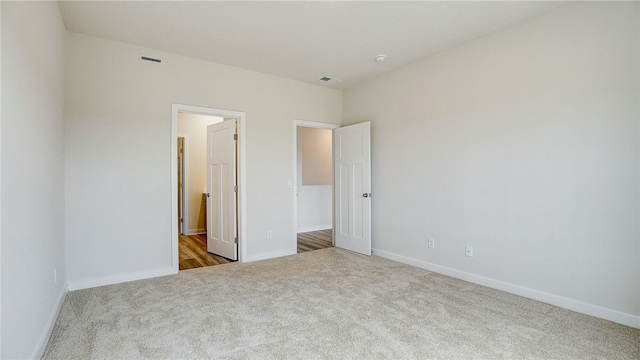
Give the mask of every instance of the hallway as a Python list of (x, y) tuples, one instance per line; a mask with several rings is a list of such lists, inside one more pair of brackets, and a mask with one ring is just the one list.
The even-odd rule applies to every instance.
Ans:
[(195, 235), (179, 235), (179, 270), (183, 270), (223, 264), (234, 262), (223, 257), (207, 252), (206, 243), (206, 234), (197, 234)]
[(297, 253), (303, 253), (303, 252), (316, 250), (333, 247), (332, 240), (332, 229), (323, 230), (303, 233), (297, 234)]

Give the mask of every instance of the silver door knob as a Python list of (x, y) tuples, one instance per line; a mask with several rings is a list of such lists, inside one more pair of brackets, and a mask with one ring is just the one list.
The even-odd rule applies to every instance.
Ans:
[(362, 196), (366, 198), (369, 197), (371, 197), (371, 194), (369, 193), (363, 193), (363, 195)]

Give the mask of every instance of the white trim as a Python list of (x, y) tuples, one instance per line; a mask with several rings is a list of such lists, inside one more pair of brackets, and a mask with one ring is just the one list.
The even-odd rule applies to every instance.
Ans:
[[(3, 324), (2, 319), (2, 311), (0, 311), (0, 358), (2, 355), (2, 339), (3, 337), (2, 332), (2, 328), (1, 324)], [(1, 232), (2, 224), (2, 217), (0, 212), (0, 259), (2, 259), (2, 241), (1, 237), (2, 231)], [(2, 54), (1, 37), (0, 35), (0, 80), (1, 78), (1, 71), (2, 67), (1, 65), (2, 60), (1, 52)], [(2, 86), (0, 86), (0, 119), (2, 112), (2, 101), (3, 97), (1, 95), (1, 90)], [(2, 309), (2, 290), (2, 286), (0, 286), (0, 309)], [(1, 266), (0, 267), (0, 279), (3, 279), (2, 275)], [(2, 19), (1, 13), (2, 13), (1, 9), (2, 7), (0, 3), (0, 19)], [(0, 121), (0, 136), (1, 134), (1, 127), (2, 121)], [(1, 185), (1, 180), (2, 176), (0, 171), (0, 186)], [(0, 193), (0, 204), (2, 203), (1, 198), (1, 190)], [(0, 160), (1, 158), (1, 150), (0, 151)], [(2, 169), (1, 164), (0, 165), (0, 169)], [(2, 147), (0, 145), (0, 150)], [(2, 190), (2, 185), (0, 188)], [(61, 102), (64, 103), (64, 100)], [(64, 116), (63, 119), (64, 122)], [(63, 141), (64, 144), (64, 138)]]
[(67, 283), (63, 288), (59, 295), (53, 310), (48, 320), (44, 331), (41, 335), (36, 347), (35, 347), (34, 351), (30, 357), (30, 359), (40, 359), (43, 355), (52, 333), (53, 329), (62, 307), (65, 298), (69, 290)]
[(175, 274), (172, 267), (167, 267), (160, 269), (123, 274), (114, 275), (90, 279), (86, 280), (72, 281), (68, 283), (68, 290), (72, 291), (108, 285), (123, 283), (133, 281), (146, 279)]
[(177, 180), (175, 176), (177, 172), (177, 143), (178, 113), (179, 107), (172, 103), (171, 134), (171, 168), (170, 172), (171, 184), (171, 225), (170, 229), (171, 233), (171, 266), (174, 273), (178, 273), (179, 269), (179, 261), (177, 249), (174, 249), (175, 245), (178, 241), (179, 235), (179, 230), (177, 224), (178, 215), (177, 206), (178, 197), (177, 190)]
[(206, 234), (206, 229), (202, 228), (200, 229), (190, 229), (184, 233), (188, 236), (192, 235), (205, 234)]
[(177, 169), (177, 129), (178, 113), (181, 112), (232, 118), (238, 118), (238, 135), (239, 149), (238, 160), (239, 164), (238, 175), (238, 211), (239, 215), (238, 222), (238, 262), (245, 262), (247, 243), (248, 239), (245, 238), (246, 230), (246, 146), (247, 142), (246, 135), (246, 114), (243, 112), (226, 110), (179, 104), (172, 104), (171, 130), (171, 211), (172, 216), (171, 235), (171, 243), (172, 265), (173, 273), (178, 273), (179, 269), (178, 249), (177, 208), (177, 180), (175, 176)]
[(293, 252), (289, 249), (282, 249), (284, 250), (279, 250), (255, 254), (251, 254), (246, 256), (244, 262), (250, 262), (263, 260), (292, 255), (298, 254), (296, 248)]
[(393, 253), (377, 249), (373, 249), (373, 254), (385, 258), (421, 268), (477, 284), (553, 305), (576, 312), (592, 316), (636, 328), (640, 328), (640, 316), (624, 313), (614, 310), (548, 293), (501, 281), (435, 264)]
[(333, 224), (326, 224), (322, 225), (319, 225), (303, 227), (297, 229), (297, 233), (301, 233), (317, 231), (323, 230), (332, 229)]
[[(340, 125), (302, 120), (294, 120), (293, 121), (293, 190), (293, 218), (292, 241), (291, 247), (288, 251), (293, 251), (293, 253), (297, 253), (297, 233), (302, 232), (298, 227), (298, 182), (298, 161), (297, 157), (298, 153), (297, 144), (298, 133), (297, 131), (298, 127), (305, 127), (325, 129), (333, 130), (340, 127)], [(333, 224), (332, 224), (327, 228), (333, 228)], [(332, 147), (332, 160), (333, 158), (333, 145)], [(334, 189), (334, 184), (332, 183), (332, 189)], [(316, 230), (307, 230), (311, 232)], [(332, 203), (334, 197), (332, 195)]]

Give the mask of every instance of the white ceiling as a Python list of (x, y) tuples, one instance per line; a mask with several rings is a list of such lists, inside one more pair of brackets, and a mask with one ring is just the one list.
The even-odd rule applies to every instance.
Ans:
[[(141, 46), (335, 88), (345, 88), (433, 54), (442, 50), (545, 12), (562, 4), (562, 2), (518, 1), (420, 2), (361, 2), (339, 1), (268, 2), (214, 1), (191, 2), (177, 1), (144, 1), (140, 2), (118, 1), (60, 1), (59, 5), (67, 30)], [(340, 84), (328, 84), (318, 80), (322, 75), (343, 79)], [(383, 63), (375, 63), (374, 56), (385, 53), (388, 59)]]

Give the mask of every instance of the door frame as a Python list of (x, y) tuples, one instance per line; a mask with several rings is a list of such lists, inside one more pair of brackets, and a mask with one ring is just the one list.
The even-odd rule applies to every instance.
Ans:
[[(182, 178), (183, 182), (183, 191), (182, 204), (178, 204), (182, 207), (182, 216), (183, 220), (182, 225), (182, 234), (189, 235), (188, 230), (188, 202), (185, 198), (185, 194), (188, 194), (188, 163), (187, 158), (188, 148), (188, 134), (177, 134), (177, 138), (183, 138)], [(177, 149), (176, 151), (176, 157), (177, 155)], [(176, 166), (176, 172), (177, 170), (177, 164)], [(176, 190), (179, 191), (179, 189)]]
[[(292, 234), (293, 241), (291, 250), (293, 254), (297, 254), (297, 239), (298, 217), (298, 178), (298, 127), (304, 127), (333, 130), (342, 126), (341, 125), (326, 123), (301, 120), (293, 120), (293, 175), (292, 179), (293, 189), (293, 229)], [(334, 206), (334, 201), (332, 195), (332, 226), (334, 226), (333, 216), (335, 211)], [(333, 161), (333, 154), (334, 148), (333, 145), (331, 150), (332, 154), (332, 163)], [(334, 188), (334, 178), (332, 175), (332, 188)], [(335, 242), (332, 234), (332, 244), (335, 244)], [(332, 164), (332, 172), (333, 170), (333, 162)]]
[(172, 258), (171, 260), (173, 273), (179, 273), (178, 242), (178, 234), (177, 223), (178, 219), (177, 208), (177, 179), (175, 175), (177, 172), (177, 142), (178, 134), (177, 129), (179, 113), (190, 113), (231, 118), (238, 118), (238, 152), (237, 156), (238, 178), (238, 201), (237, 205), (238, 217), (238, 262), (242, 262), (246, 255), (246, 243), (245, 239), (246, 229), (246, 143), (245, 139), (246, 127), (246, 116), (245, 112), (227, 110), (196, 106), (172, 103), (171, 115), (171, 196), (171, 254)]

